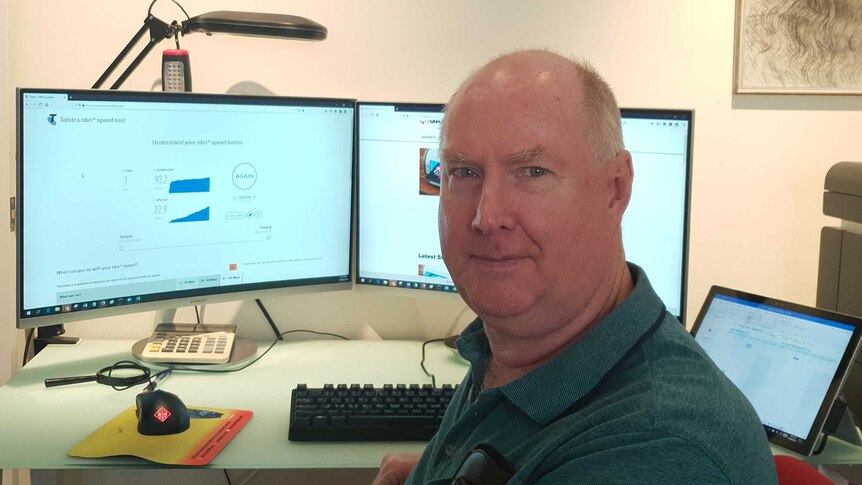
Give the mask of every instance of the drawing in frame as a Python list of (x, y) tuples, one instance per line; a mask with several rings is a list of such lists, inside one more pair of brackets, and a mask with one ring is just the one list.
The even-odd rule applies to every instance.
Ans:
[(862, 94), (862, 0), (737, 0), (734, 57), (734, 94)]

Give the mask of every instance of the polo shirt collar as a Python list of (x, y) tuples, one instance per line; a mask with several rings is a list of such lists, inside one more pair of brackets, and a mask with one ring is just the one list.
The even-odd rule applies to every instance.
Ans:
[[(597, 325), (592, 328), (577, 342), (545, 364), (516, 380), (497, 388), (509, 401), (542, 426), (547, 425), (589, 393), (638, 342), (665, 313), (663, 303), (655, 293), (642, 269), (634, 264), (628, 263), (634, 284), (633, 291), (624, 302), (613, 310)], [(471, 362), (471, 371), (474, 382), (482, 382), (490, 349), (481, 320), (477, 319), (466, 328), (457, 342), (460, 354)], [(543, 390), (541, 399), (537, 399), (536, 390)]]

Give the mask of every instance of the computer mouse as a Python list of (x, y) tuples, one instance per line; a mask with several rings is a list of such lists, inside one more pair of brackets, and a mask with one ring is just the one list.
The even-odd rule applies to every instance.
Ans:
[(138, 419), (138, 432), (144, 435), (167, 435), (180, 433), (188, 429), (190, 425), (189, 413), (185, 405), (177, 395), (161, 390), (140, 393), (136, 397), (136, 415)]

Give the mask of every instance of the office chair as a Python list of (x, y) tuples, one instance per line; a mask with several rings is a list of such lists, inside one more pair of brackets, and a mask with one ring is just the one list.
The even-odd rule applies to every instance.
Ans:
[(774, 457), (778, 478), (779, 485), (835, 485), (830, 479), (818, 472), (816, 468), (797, 458), (785, 455), (776, 455)]

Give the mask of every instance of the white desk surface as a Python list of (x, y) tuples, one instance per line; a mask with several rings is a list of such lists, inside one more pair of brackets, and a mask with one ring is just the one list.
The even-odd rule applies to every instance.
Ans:
[[(361, 341), (316, 340), (300, 342), (279, 342), (263, 359), (237, 373), (213, 374), (176, 372), (158, 387), (176, 394), (188, 405), (252, 410), (255, 416), (210, 464), (212, 468), (263, 469), (376, 468), (384, 454), (391, 451), (421, 452), (425, 443), (365, 442), (343, 443), (321, 442), (292, 442), (288, 440), (290, 392), (299, 382), (316, 388), (326, 383), (369, 383), (378, 386), (387, 383), (431, 383), (420, 367), (421, 341)], [(120, 360), (131, 360), (132, 340), (99, 340), (89, 339), (75, 346), (48, 346), (0, 389), (0, 469), (129, 468), (162, 467), (147, 461), (132, 457), (89, 459), (69, 457), (66, 452), (104, 423), (134, 403), (135, 396), (143, 385), (120, 392), (94, 382), (51, 388), (44, 388), (44, 378), (89, 374)], [(426, 368), (437, 376), (437, 384), (460, 382), (469, 366), (441, 343), (427, 345)], [(832, 437), (821, 455), (801, 458), (813, 464), (862, 464), (862, 448)], [(773, 446), (773, 453), (798, 455)], [(261, 342), (258, 355), (272, 342)]]
[[(361, 341), (315, 340), (300, 342), (279, 342), (268, 354), (248, 368), (235, 373), (215, 374), (176, 372), (158, 387), (176, 394), (188, 405), (252, 410), (255, 416), (208, 466), (216, 468), (268, 469), (353, 468), (376, 468), (384, 454), (392, 451), (421, 452), (426, 443), (364, 442), (292, 442), (288, 440), (290, 395), (297, 383), (306, 383), (311, 387), (319, 387), (326, 383), (352, 383), (382, 385), (386, 383), (431, 383), (420, 367), (421, 341)], [(66, 452), (111, 418), (132, 405), (143, 385), (120, 392), (93, 382), (50, 388), (43, 385), (44, 378), (90, 374), (119, 360), (131, 360), (132, 340), (99, 340), (89, 339), (75, 346), (48, 346), (0, 389), (0, 469), (125, 468), (162, 466), (134, 457), (91, 459), (69, 457)], [(425, 365), (437, 377), (437, 385), (460, 382), (469, 366), (440, 342), (428, 344)], [(263, 342), (259, 344), (259, 355), (272, 342)]]

